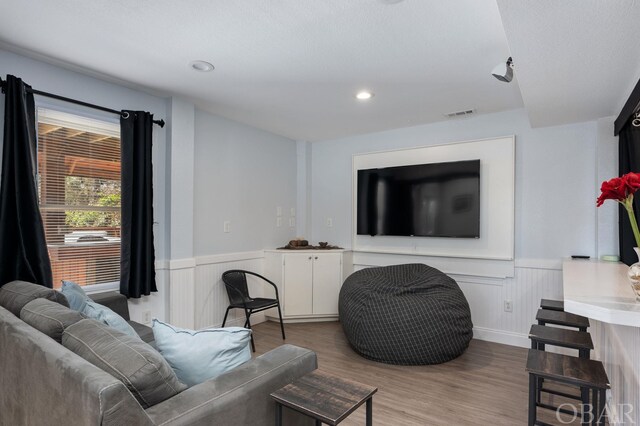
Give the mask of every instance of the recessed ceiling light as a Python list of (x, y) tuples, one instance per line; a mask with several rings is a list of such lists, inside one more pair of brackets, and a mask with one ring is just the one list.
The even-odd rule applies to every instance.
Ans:
[(204, 61), (201, 60), (191, 61), (190, 65), (194, 70), (202, 72), (208, 72), (214, 70), (214, 66), (211, 63)]
[(356, 99), (361, 100), (367, 100), (371, 99), (374, 95), (374, 93), (364, 90), (366, 91), (361, 91), (359, 92), (355, 95)]

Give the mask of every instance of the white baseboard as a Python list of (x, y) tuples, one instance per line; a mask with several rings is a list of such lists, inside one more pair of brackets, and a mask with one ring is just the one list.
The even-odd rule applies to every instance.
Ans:
[(474, 327), (473, 331), (475, 339), (487, 341), (525, 348), (530, 348), (530, 342), (527, 335), (523, 334), (499, 330), (491, 329), (480, 327)]

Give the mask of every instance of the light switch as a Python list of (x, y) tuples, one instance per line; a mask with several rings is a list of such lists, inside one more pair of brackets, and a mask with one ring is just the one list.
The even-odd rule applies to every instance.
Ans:
[(278, 227), (282, 227), (282, 217), (277, 217), (276, 222), (276, 226)]
[(223, 232), (226, 233), (230, 233), (231, 231), (231, 222), (229, 221), (224, 221), (223, 224)]
[(326, 221), (326, 226), (329, 227), (333, 227), (333, 219), (331, 218), (327, 218)]
[(296, 209), (292, 207), (291, 209), (290, 207), (290, 215), (291, 217), (295, 217), (296, 215)]
[(296, 225), (296, 221), (294, 217), (293, 217), (289, 219), (289, 226), (291, 227), (295, 227)]
[(276, 211), (276, 215), (278, 216), (282, 216), (282, 208), (281, 206), (277, 206)]

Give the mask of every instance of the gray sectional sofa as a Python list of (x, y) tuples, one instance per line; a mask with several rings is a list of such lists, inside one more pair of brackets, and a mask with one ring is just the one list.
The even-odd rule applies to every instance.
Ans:
[[(144, 409), (123, 382), (89, 362), (42, 332), (37, 330), (21, 319), (17, 309), (4, 306), (0, 287), (0, 425), (248, 425), (272, 425), (275, 417), (275, 405), (268, 394), (318, 367), (316, 356), (312, 351), (290, 345), (285, 345), (256, 358), (225, 374), (187, 389), (163, 401)], [(285, 410), (285, 425), (312, 425), (310, 419)], [(122, 298), (103, 296), (95, 298), (97, 302), (106, 304), (121, 303), (114, 310), (128, 319), (128, 310), (123, 312)], [(149, 341), (149, 328), (139, 324), (133, 326), (144, 339)], [(39, 296), (64, 304), (58, 295), (42, 291)]]

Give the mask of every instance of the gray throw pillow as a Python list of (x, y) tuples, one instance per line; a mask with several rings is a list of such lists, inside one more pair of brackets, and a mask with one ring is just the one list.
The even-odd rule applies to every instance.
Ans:
[(62, 337), (62, 344), (75, 353), (123, 382), (129, 389), (143, 407), (148, 408), (169, 398), (188, 388), (179, 381), (170, 366), (158, 352), (138, 338), (130, 336), (92, 319), (84, 319), (66, 328)]
[(18, 317), (22, 308), (31, 301), (38, 298), (42, 298), (54, 301), (66, 307), (70, 307), (64, 295), (57, 291), (43, 286), (23, 281), (13, 281), (3, 285), (0, 289), (0, 305)]
[(31, 301), (24, 306), (20, 313), (20, 318), (26, 323), (60, 343), (61, 343), (63, 331), (69, 326), (85, 318), (84, 315), (47, 299), (40, 298)]

